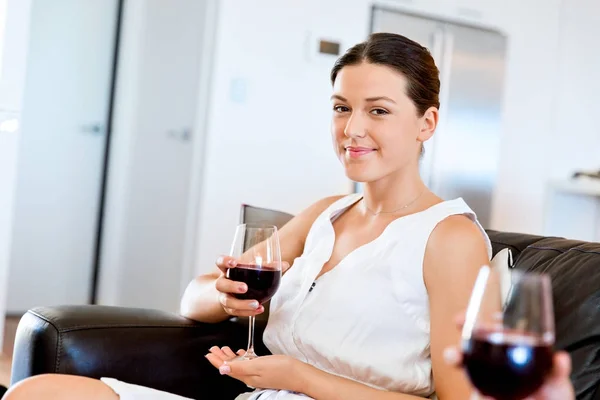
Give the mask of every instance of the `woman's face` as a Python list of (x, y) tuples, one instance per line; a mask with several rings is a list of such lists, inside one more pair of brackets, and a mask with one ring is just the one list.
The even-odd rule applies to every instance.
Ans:
[(428, 110), (420, 118), (414, 103), (406, 94), (407, 80), (403, 75), (389, 67), (367, 63), (343, 67), (339, 72), (333, 86), (332, 104), (333, 114), (331, 128), (334, 147), (349, 179), (358, 182), (369, 182), (378, 180), (401, 170), (409, 164), (417, 167), (422, 143), (432, 137), (437, 121), (437, 109), (433, 107)]

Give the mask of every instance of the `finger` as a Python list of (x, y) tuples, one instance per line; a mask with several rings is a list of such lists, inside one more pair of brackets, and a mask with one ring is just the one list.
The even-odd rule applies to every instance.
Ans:
[(219, 368), (221, 374), (227, 374), (235, 376), (241, 376), (245, 377), (258, 375), (257, 363), (256, 365), (255, 363), (257, 360), (234, 361), (228, 362), (223, 365)]
[(227, 269), (232, 268), (234, 268), (237, 264), (237, 262), (235, 258), (228, 256), (224, 255), (220, 255), (215, 262), (215, 263), (220, 270), (224, 273), (226, 273)]
[(558, 352), (554, 358), (554, 367), (552, 373), (553, 377), (557, 377), (561, 378), (565, 377), (569, 377), (571, 372), (571, 359), (568, 353), (562, 352)]
[(215, 286), (218, 292), (225, 293), (240, 293), (238, 294), (246, 293), (248, 289), (246, 283), (233, 281), (229, 279), (224, 276), (220, 276), (216, 281)]
[(241, 349), (237, 351), (237, 355), (239, 356), (243, 356), (246, 352), (245, 350)]
[(460, 367), (463, 359), (462, 354), (457, 347), (449, 347), (444, 350), (443, 354), (444, 360), (445, 360), (447, 364), (457, 367)]
[(219, 371), (221, 375), (227, 375), (231, 373), (231, 368), (229, 364), (230, 363), (224, 363), (219, 367)]
[(224, 309), (226, 313), (232, 316), (241, 317), (246, 317), (255, 316), (261, 314), (265, 311), (264, 307), (261, 305), (257, 310), (253, 311), (242, 311), (234, 309), (228, 308), (224, 308)]
[(290, 264), (288, 262), (284, 261), (283, 260), (281, 268), (282, 272), (283, 272), (287, 271), (290, 267)]
[(235, 358), (236, 356), (236, 354), (232, 351), (230, 347), (226, 346), (225, 346), (221, 348), (222, 352), (230, 359)]
[(229, 358), (220, 347), (216, 346), (214, 346), (209, 349), (210, 353), (214, 355), (220, 359), (223, 363), (223, 361), (227, 361)]
[(219, 297), (220, 302), (223, 307), (235, 310), (244, 311), (256, 311), (260, 308), (260, 304), (255, 300), (241, 300), (229, 295), (225, 294), (221, 294)]
[(222, 366), (224, 362), (219, 358), (213, 354), (210, 353), (204, 356), (206, 357), (211, 364), (212, 365), (216, 368), (218, 369)]

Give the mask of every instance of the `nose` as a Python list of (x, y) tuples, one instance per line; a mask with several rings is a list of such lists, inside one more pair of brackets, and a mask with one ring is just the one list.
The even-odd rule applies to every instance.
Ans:
[(364, 138), (367, 133), (367, 128), (365, 118), (361, 117), (360, 113), (352, 113), (348, 120), (344, 129), (344, 135), (349, 138)]

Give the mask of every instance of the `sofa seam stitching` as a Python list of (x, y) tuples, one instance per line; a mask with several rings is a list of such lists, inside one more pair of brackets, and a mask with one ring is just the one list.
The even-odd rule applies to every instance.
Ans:
[(82, 326), (77, 326), (66, 328), (61, 329), (60, 332), (67, 333), (72, 331), (94, 329), (103, 329), (126, 328), (142, 328), (146, 329), (151, 328), (192, 328), (190, 329), (206, 328), (206, 326), (201, 326), (179, 325), (105, 325), (101, 326), (95, 325), (80, 325)]
[(591, 251), (582, 249), (574, 248), (570, 248), (565, 250), (549, 247), (544, 247), (532, 246), (534, 245), (526, 247), (536, 250), (544, 250), (557, 251), (563, 254), (570, 251), (576, 251), (582, 253), (589, 254), (593, 254), (600, 255), (600, 252), (596, 251)]

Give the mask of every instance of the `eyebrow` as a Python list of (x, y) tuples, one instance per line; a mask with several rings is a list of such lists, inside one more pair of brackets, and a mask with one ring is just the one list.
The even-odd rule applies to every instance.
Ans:
[[(390, 102), (394, 104), (396, 104), (396, 102), (392, 99), (386, 96), (377, 96), (375, 97), (371, 97), (364, 99), (368, 102), (373, 102), (377, 101), (382, 100)], [(337, 99), (344, 102), (347, 102), (347, 99), (340, 95), (335, 94), (331, 96), (331, 99)]]

